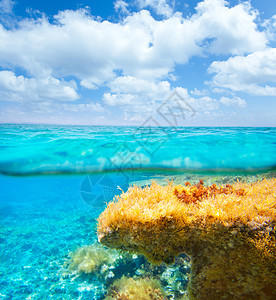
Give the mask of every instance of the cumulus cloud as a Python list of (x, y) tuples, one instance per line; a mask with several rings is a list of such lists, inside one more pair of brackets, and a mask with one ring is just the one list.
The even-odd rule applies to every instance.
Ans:
[(30, 19), (19, 22), (16, 29), (8, 30), (0, 26), (0, 65), (5, 68), (22, 67), (31, 77), (52, 76), (59, 78), (66, 76), (74, 76), (79, 79), (84, 87), (94, 89), (116, 78), (116, 73), (119, 69), (123, 75), (149, 79), (161, 79), (168, 76), (174, 70), (175, 64), (186, 64), (192, 56), (201, 55), (207, 51), (214, 53), (245, 53), (263, 49), (267, 43), (265, 33), (259, 32), (254, 21), (256, 14), (249, 5), (240, 4), (231, 8), (226, 6), (224, 0), (206, 0), (198, 4), (195, 14), (190, 18), (185, 18), (179, 13), (161, 21), (155, 20), (146, 9), (129, 15), (121, 22), (115, 23), (97, 20), (84, 10), (59, 12), (54, 23), (50, 23), (45, 17), (35, 20)]
[(121, 76), (116, 78), (116, 79), (109, 83), (110, 92), (103, 94), (103, 100), (107, 105), (112, 106), (125, 105), (124, 109), (129, 109), (125, 106), (131, 106), (135, 110), (141, 110), (145, 109), (145, 106), (150, 107), (150, 112), (155, 103), (159, 102), (165, 99), (170, 96), (171, 90), (170, 83), (167, 81), (151, 81), (130, 76)]
[(276, 15), (274, 15), (269, 19), (265, 20), (262, 25), (265, 29), (266, 34), (269, 40), (274, 41), (275, 41), (276, 37)]
[(129, 13), (128, 8), (129, 4), (122, 0), (116, 0), (114, 4), (114, 7), (116, 11), (119, 11), (126, 14)]
[(249, 2), (244, 2), (232, 7), (227, 7), (227, 2), (223, 0), (206, 0), (199, 3), (196, 8), (197, 13), (192, 16), (191, 20), (194, 25), (194, 32), (197, 36), (199, 42), (205, 48), (212, 53), (219, 54), (237, 54), (248, 53), (266, 48), (267, 38), (264, 32), (258, 31), (256, 23), (254, 22), (258, 14), (258, 12), (252, 8)]
[(18, 102), (16, 106), (9, 110), (6, 110), (7, 112), (19, 114), (19, 113), (24, 114), (30, 114), (34, 113), (39, 114), (51, 114), (56, 116), (60, 113), (62, 114), (68, 112), (73, 114), (70, 115), (77, 115), (74, 113), (87, 113), (91, 115), (93, 113), (100, 113), (105, 111), (101, 104), (97, 103), (71, 103), (57, 102), (49, 100), (37, 102), (28, 102), (23, 104)]
[(138, 104), (136, 103), (135, 103), (131, 100), (135, 97), (133, 95), (129, 94), (118, 94), (104, 93), (103, 98), (103, 100), (107, 105), (112, 106), (129, 105)]
[(11, 0), (0, 0), (0, 24), (2, 24), (8, 28), (12, 28), (14, 25), (14, 19), (13, 8), (16, 3), (15, 1)]
[(218, 101), (210, 97), (204, 96), (195, 98), (191, 96), (186, 88), (180, 87), (173, 88), (168, 81), (156, 81), (158, 82), (144, 80), (137, 78), (136, 77), (124, 77), (119, 77), (110, 83), (110, 92), (103, 94), (103, 102), (109, 106), (120, 106), (124, 112), (129, 112), (144, 113), (144, 117), (148, 114), (154, 115), (161, 110), (165, 114), (175, 110), (179, 113), (179, 109), (187, 112), (187, 110), (194, 115), (196, 111), (199, 112), (204, 112), (216, 110), (219, 108)]
[(53, 77), (37, 78), (27, 78), (23, 76), (16, 76), (13, 72), (9, 71), (0, 71), (0, 96), (2, 100), (13, 101), (19, 101), (24, 100), (31, 101), (46, 100), (53, 99), (51, 100), (72, 101), (78, 99), (78, 95), (76, 91), (76, 85), (74, 81), (66, 82), (62, 80), (57, 79)]
[(227, 106), (237, 106), (242, 108), (246, 107), (246, 102), (245, 100), (238, 97), (228, 98), (230, 97), (221, 97), (219, 101), (223, 104)]
[[(204, 0), (196, 6), (194, 14), (184, 18), (182, 13), (173, 11), (172, 1), (160, 0), (136, 0), (140, 8), (150, 8), (160, 15), (157, 21), (146, 9), (131, 14), (131, 5), (122, 0), (118, 0), (113, 4), (116, 10), (123, 13), (124, 17), (118, 21), (111, 22), (94, 17), (85, 10), (72, 11), (68, 10), (59, 12), (51, 21), (45, 16), (20, 20), (14, 27), (5, 27), (0, 24), (0, 68), (7, 71), (0, 71), (0, 96), (2, 100), (31, 102), (36, 101), (33, 106), (39, 112), (47, 112), (67, 111), (73, 114), (77, 112), (106, 112), (103, 107), (108, 107), (112, 113), (118, 106), (123, 116), (137, 120), (156, 113), (159, 107), (174, 93), (179, 94), (184, 101), (184, 106), (189, 105), (193, 110), (207, 115), (218, 110), (221, 104), (228, 106), (244, 107), (246, 103), (243, 99), (234, 96), (222, 97), (218, 100), (211, 97), (208, 91), (195, 89), (191, 93), (183, 87), (176, 87), (170, 84), (175, 76), (175, 67), (180, 64), (187, 64), (193, 56), (228, 55), (235, 56), (224, 62), (216, 61), (210, 67), (208, 72), (215, 73), (212, 87), (222, 90), (243, 91), (261, 95), (276, 94), (276, 88), (271, 84), (265, 86), (266, 82), (275, 82), (275, 53), (267, 49), (268, 37), (267, 30), (261, 32), (256, 25), (257, 12), (246, 2), (230, 7), (225, 0)], [(81, 98), (77, 87), (93, 90), (104, 88), (97, 93), (99, 103), (65, 103), (59, 101), (74, 101)], [(2, 5), (6, 12), (12, 12), (13, 1), (1, 0)], [(22, 70), (23, 75), (19, 76), (18, 70)]]
[(162, 15), (166, 17), (170, 17), (173, 13), (173, 9), (171, 5), (165, 0), (136, 0), (136, 2), (138, 5), (138, 6), (140, 9), (149, 7), (153, 9), (157, 14)]
[(167, 97), (170, 90), (170, 83), (167, 81), (161, 81), (157, 82), (149, 81), (131, 76), (120, 76), (122, 77), (118, 77), (113, 81), (109, 84), (109, 86), (112, 92), (117, 93), (129, 93), (138, 95), (141, 97), (145, 95), (149, 95), (148, 96), (153, 98), (162, 99), (165, 97)]
[(272, 96), (276, 96), (276, 48), (269, 48), (262, 51), (258, 51), (246, 56), (238, 56), (232, 57), (225, 61), (214, 61), (209, 68), (209, 73), (215, 73), (212, 82), (213, 85), (218, 87), (227, 88), (233, 91), (240, 91), (249, 93), (253, 95)]
[(6, 14), (11, 14), (14, 6), (15, 5), (15, 1), (9, 0), (1, 0), (0, 3), (0, 12), (2, 12)]
[(208, 90), (204, 89), (205, 90), (200, 90), (196, 88), (194, 90), (190, 91), (191, 94), (195, 96), (204, 96), (208, 94)]
[(76, 112), (103, 112), (104, 110), (103, 106), (101, 104), (97, 103), (82, 103), (78, 104), (60, 104), (62, 109), (67, 111)]

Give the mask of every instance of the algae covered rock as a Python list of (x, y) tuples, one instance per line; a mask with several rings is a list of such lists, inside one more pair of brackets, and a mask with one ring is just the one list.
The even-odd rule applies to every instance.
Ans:
[(276, 224), (276, 179), (271, 179), (249, 184), (239, 182), (233, 185), (205, 187), (202, 182), (194, 186), (187, 183), (183, 186), (170, 184), (166, 186), (160, 186), (155, 183), (145, 188), (133, 187), (109, 204), (98, 220), (98, 238), (101, 243), (112, 248), (131, 251), (144, 255), (151, 263), (171, 263), (177, 255), (184, 252), (191, 257), (192, 268), (189, 286), (189, 298), (194, 299), (276, 299), (276, 236), (275, 232)]

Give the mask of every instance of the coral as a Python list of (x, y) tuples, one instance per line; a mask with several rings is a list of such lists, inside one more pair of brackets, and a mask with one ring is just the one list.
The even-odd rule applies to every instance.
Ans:
[(105, 264), (112, 264), (116, 259), (118, 255), (117, 251), (107, 249), (100, 244), (96, 243), (88, 246), (79, 247), (73, 252), (69, 253), (70, 258), (69, 263), (69, 270), (74, 270), (80, 273), (91, 273), (96, 271)]
[(122, 278), (115, 281), (109, 289), (105, 300), (159, 300), (163, 300), (167, 299), (159, 281), (155, 279), (143, 278), (128, 278), (124, 276)]
[(192, 265), (189, 286), (189, 299), (276, 299), (276, 248), (275, 244), (276, 212), (276, 179), (265, 180), (249, 184), (238, 182), (232, 186), (212, 186), (206, 189), (201, 181), (196, 187), (189, 184), (183, 186), (170, 184), (166, 186), (160, 186), (153, 182), (151, 186), (141, 188), (134, 186), (110, 203), (98, 219), (98, 238), (100, 242), (112, 248), (131, 251), (144, 255), (151, 263), (170, 263), (174, 261), (174, 257), (183, 252), (190, 256)]

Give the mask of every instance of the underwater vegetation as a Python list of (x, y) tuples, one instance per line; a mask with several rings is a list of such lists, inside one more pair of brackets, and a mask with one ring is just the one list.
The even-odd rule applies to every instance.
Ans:
[(165, 297), (165, 293), (159, 281), (155, 279), (143, 278), (128, 278), (124, 276), (117, 280), (110, 286), (105, 300), (161, 300), (168, 299)]
[(174, 265), (170, 266), (163, 264), (159, 266), (150, 264), (141, 256), (107, 248), (97, 242), (89, 246), (81, 246), (74, 251), (69, 253), (69, 257), (64, 264), (63, 278), (70, 277), (74, 282), (79, 276), (79, 281), (83, 283), (95, 280), (100, 280), (103, 284), (107, 299), (158, 299), (182, 299), (186, 292), (188, 277), (190, 266), (189, 259), (184, 254), (177, 257)]
[(74, 251), (69, 254), (70, 257), (68, 269), (74, 271), (74, 270), (80, 273), (92, 273), (97, 271), (101, 267), (105, 264), (111, 264), (115, 262), (119, 255), (118, 252), (110, 249), (107, 249), (100, 244), (96, 243), (95, 244), (81, 247), (78, 248)]
[(192, 187), (190, 182), (185, 182), (185, 186), (187, 187), (181, 190), (179, 186), (175, 188), (174, 193), (177, 198), (181, 201), (188, 204), (189, 203), (195, 203), (204, 199), (205, 198), (216, 196), (218, 194), (225, 194), (223, 195), (233, 194), (233, 193), (238, 195), (241, 196), (245, 195), (246, 193), (244, 189), (234, 189), (232, 185), (228, 184), (224, 187), (223, 186), (219, 187), (215, 184), (213, 184), (210, 186), (205, 187), (202, 179), (200, 179), (199, 183), (193, 186)]
[(177, 255), (184, 253), (190, 257), (192, 265), (188, 289), (189, 299), (276, 299), (276, 235), (275, 231), (276, 219), (276, 179), (265, 179), (251, 184), (239, 182), (232, 185), (204, 187), (203, 181), (196, 185), (175, 185), (160, 186), (153, 182), (150, 186), (143, 188), (135, 186), (115, 198), (100, 216), (98, 220), (98, 238), (101, 243), (112, 248), (129, 251), (144, 255), (151, 263), (158, 264), (164, 262), (168, 264), (172, 263)]

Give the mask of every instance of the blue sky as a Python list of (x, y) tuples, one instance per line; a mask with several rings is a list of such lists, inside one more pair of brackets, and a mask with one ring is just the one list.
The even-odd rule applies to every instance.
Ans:
[(243, 1), (205, 0), (201, 1), (191, 0), (184, 1), (154, 0), (112, 1), (88, 0), (60, 1), (0, 0), (0, 123), (29, 123), (107, 125), (160, 125), (205, 126), (276, 126), (276, 2), (259, 0)]

